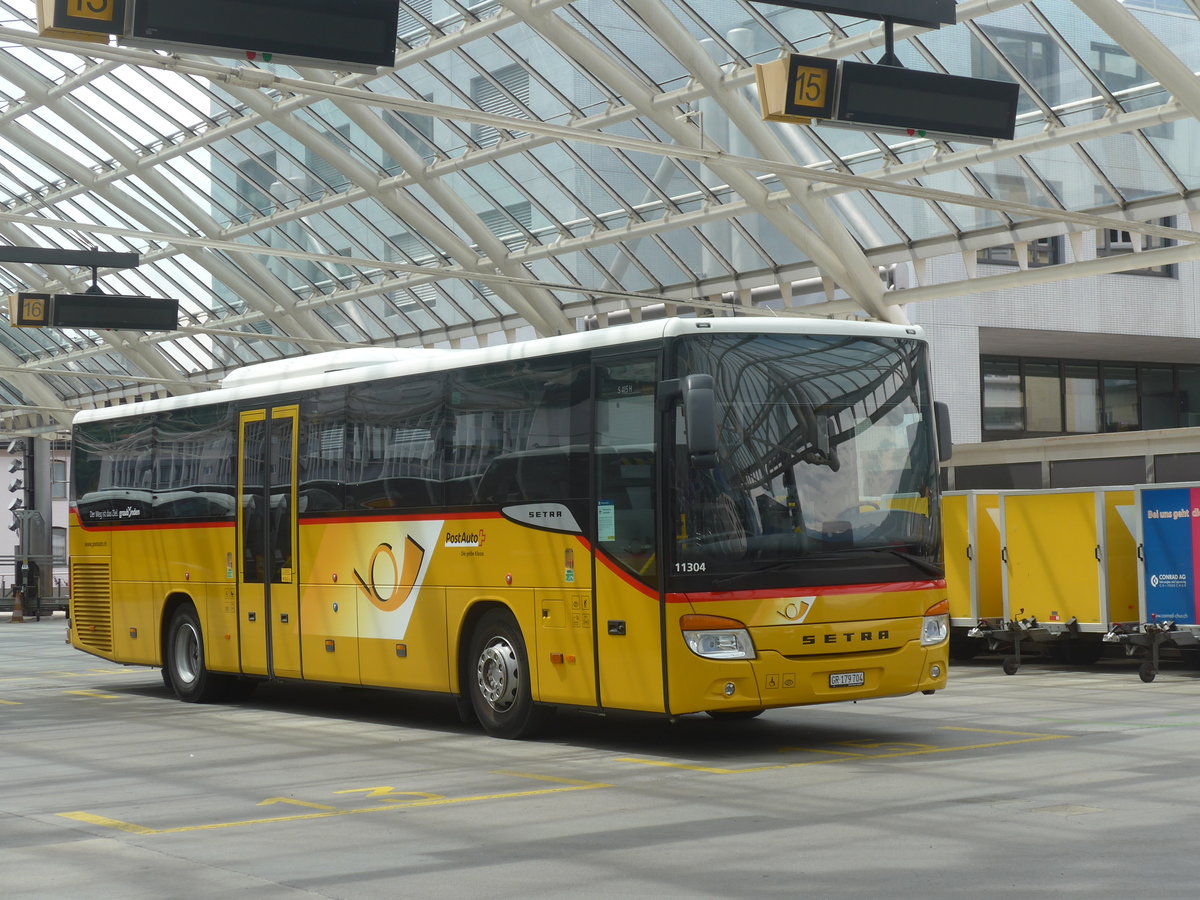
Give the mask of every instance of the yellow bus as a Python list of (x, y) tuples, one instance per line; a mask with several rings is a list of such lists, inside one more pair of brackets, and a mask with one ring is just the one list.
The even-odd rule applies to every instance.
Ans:
[(265, 679), (291, 679), (447, 694), (494, 736), (531, 736), (555, 708), (746, 718), (770, 708), (936, 691), (946, 684), (948, 613), (940, 547), (938, 460), (949, 439), (929, 395), (925, 339), (917, 327), (805, 319), (668, 319), (494, 347), (458, 350), (362, 348), (260, 364), (235, 371), (211, 392), (80, 412), (73, 426), (70, 638), (76, 648), (116, 662), (161, 667), (165, 683), (185, 702), (230, 700)]

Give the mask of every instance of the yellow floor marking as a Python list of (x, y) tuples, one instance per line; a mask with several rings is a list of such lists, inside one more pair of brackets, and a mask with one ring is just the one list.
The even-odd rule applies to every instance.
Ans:
[(0, 700), (0, 705), (10, 705), (8, 706), (22, 705), (22, 703), (18, 701)]
[(864, 759), (875, 758), (875, 754), (869, 754), (859, 753), (843, 750), (839, 750), (820, 748), (790, 747), (785, 747), (779, 748), (778, 752), (806, 752), (818, 754), (825, 754), (839, 758), (856, 759)]
[(339, 790), (333, 793), (338, 794), (347, 794), (362, 793), (366, 795), (366, 799), (402, 802), (407, 802), (413, 798), (430, 799), (443, 799), (444, 795), (422, 792), (410, 792), (396, 791), (391, 785), (371, 788)]
[(1007, 730), (987, 729), (957, 726), (941, 726), (939, 730), (972, 732), (977, 733), (1006, 735), (1013, 736), (1044, 737), (1046, 733), (1041, 733)]
[(86, 823), (136, 834), (149, 835), (157, 832), (153, 829), (145, 828), (141, 826), (85, 812), (74, 812), (61, 815), (67, 818)]
[(336, 809), (336, 807), (310, 802), (297, 800), (289, 798), (275, 797), (261, 801), (256, 805), (261, 806), (265, 806), (277, 804), (286, 804), (315, 809), (326, 811), (331, 811)]
[[(727, 768), (692, 765), (665, 760), (655, 760), (632, 757), (617, 758), (616, 762), (621, 762), (714, 774), (747, 774), (798, 767), (830, 764), (851, 761), (868, 761), (988, 749), (1069, 738), (1069, 735), (1000, 731), (953, 727), (947, 726), (940, 730), (971, 731), (1015, 736), (1012, 740), (946, 747), (935, 747), (928, 745), (902, 745), (922, 748), (869, 754), (819, 748), (787, 747), (780, 752), (800, 752), (816, 754), (826, 754), (825, 758), (802, 762), (777, 764), (739, 768)], [(876, 746), (896, 746), (880, 741)], [(871, 746), (851, 742), (861, 746)]]
[(74, 690), (64, 691), (68, 694), (98, 699), (119, 699), (118, 695), (105, 694), (97, 691), (84, 689), (86, 690)]
[(525, 778), (559, 784), (581, 786), (601, 786), (606, 787), (610, 785), (594, 785), (590, 782), (562, 777), (520, 772), (507, 770), (495, 770), (492, 774)]
[[(287, 816), (154, 829), (81, 811), (57, 814), (61, 817), (85, 823), (141, 835), (161, 835), (314, 820), (343, 816), (389, 812), (404, 809), (441, 806), (488, 801), (524, 798), (576, 791), (612, 787), (604, 783), (580, 782), (559, 787), (523, 791), (485, 794), (453, 798), (437, 797), (363, 808), (321, 811)], [(524, 776), (549, 780), (558, 780), (544, 776)]]

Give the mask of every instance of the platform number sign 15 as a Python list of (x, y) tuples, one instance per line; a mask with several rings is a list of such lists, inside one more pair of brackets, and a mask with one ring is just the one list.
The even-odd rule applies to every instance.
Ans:
[(785, 112), (790, 115), (808, 116), (814, 118), (830, 118), (833, 113), (837, 65), (835, 60), (791, 54), (788, 59), (787, 88)]

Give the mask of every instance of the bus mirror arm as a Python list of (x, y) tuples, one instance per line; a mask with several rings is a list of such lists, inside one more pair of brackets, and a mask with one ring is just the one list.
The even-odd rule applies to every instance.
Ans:
[(661, 408), (666, 409), (677, 399), (681, 400), (685, 419), (687, 446), (692, 465), (699, 468), (714, 468), (718, 462), (716, 457), (718, 441), (716, 419), (714, 381), (710, 374), (690, 374), (681, 379), (666, 381), (660, 385), (659, 399)]
[(934, 407), (938, 454), (939, 461), (944, 463), (950, 460), (952, 453), (952, 443), (949, 408), (944, 402), (934, 401)]

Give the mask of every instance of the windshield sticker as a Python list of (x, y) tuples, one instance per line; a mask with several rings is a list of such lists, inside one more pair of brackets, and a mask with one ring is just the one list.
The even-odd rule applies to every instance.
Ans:
[(616, 540), (616, 526), (615, 505), (613, 501), (602, 501), (597, 503), (597, 534), (599, 542), (612, 542)]

